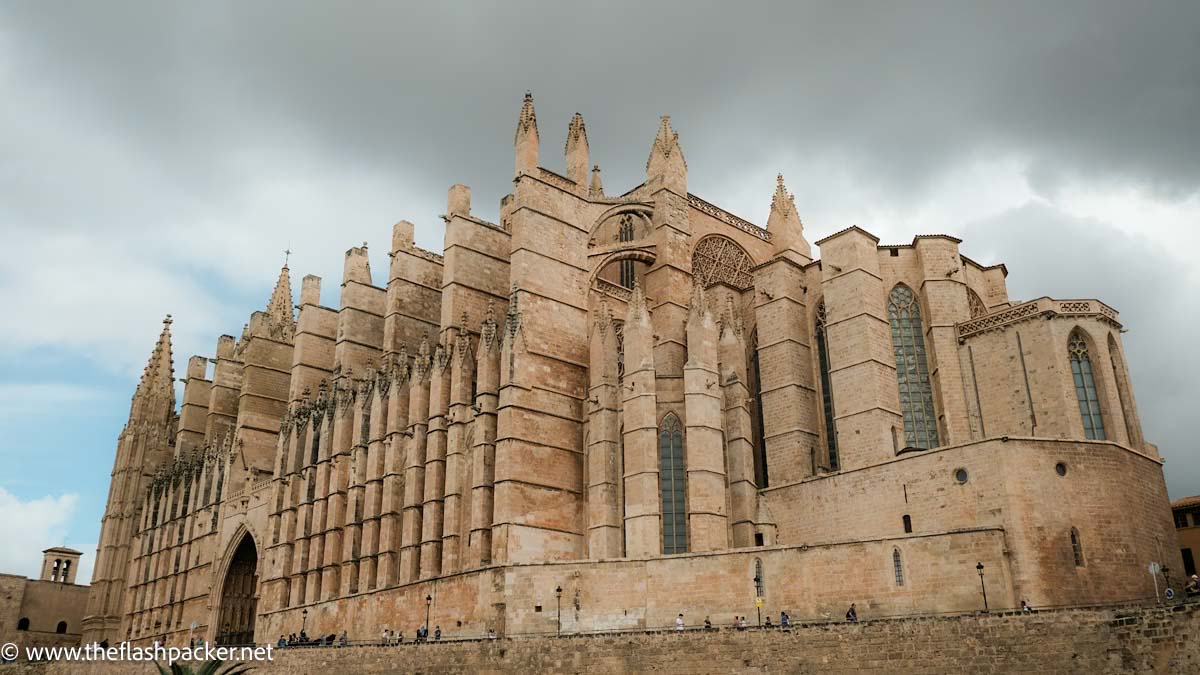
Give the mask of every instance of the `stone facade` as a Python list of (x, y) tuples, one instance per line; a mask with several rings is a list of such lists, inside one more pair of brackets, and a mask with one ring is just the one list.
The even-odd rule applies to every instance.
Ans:
[(764, 229), (687, 192), (687, 163), (668, 118), (662, 119), (648, 159), (646, 182), (619, 196), (606, 195), (597, 167), (589, 175), (586, 127), (578, 114), (569, 122), (565, 177), (540, 166), (538, 125), (531, 97), (526, 97), (516, 126), (514, 191), (502, 199), (498, 225), (472, 215), (468, 187), (449, 188), (442, 256), (416, 247), (409, 222), (394, 225), (386, 284), (376, 287), (364, 245), (346, 251), (339, 308), (321, 306), (319, 277), (304, 277), (296, 315), (286, 265), (264, 311), (253, 313), (240, 338), (219, 337), (214, 358), (192, 357), (176, 412), (168, 321), (139, 386), (116, 458), (84, 639), (185, 642), (197, 633), (220, 643), (261, 642), (306, 628), (312, 635), (347, 630), (354, 639), (431, 622), (467, 634), (636, 628), (667, 625), (678, 612), (724, 620), (754, 613), (756, 596), (770, 613), (840, 616), (851, 601), (873, 615), (974, 610), (982, 605), (981, 580), (993, 607), (1127, 601), (1153, 595), (1147, 562), (1179, 563), (1158, 450), (1143, 438), (1122, 352), (1119, 315), (1098, 300), (1009, 299), (1004, 265), (982, 266), (961, 254), (955, 237), (923, 234), (907, 245), (885, 245), (857, 226), (824, 238), (816, 260), (791, 196), (779, 178)]
[(44, 551), (40, 579), (28, 579), (19, 575), (0, 574), (0, 644), (11, 643), (21, 646), (70, 646), (79, 644), (82, 630), (81, 622), (88, 602), (89, 586), (76, 584), (76, 573), (81, 552), (65, 547), (54, 547)]

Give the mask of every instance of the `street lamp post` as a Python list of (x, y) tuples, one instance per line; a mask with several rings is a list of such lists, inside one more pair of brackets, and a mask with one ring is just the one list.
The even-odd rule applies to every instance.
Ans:
[(556, 618), (557, 624), (556, 635), (561, 635), (561, 598), (562, 590), (561, 586), (557, 586), (555, 590), (556, 596), (557, 615)]
[(431, 595), (427, 595), (425, 599), (426, 599), (427, 608), (426, 617), (425, 627), (426, 639), (428, 634), (430, 622), (430, 614), (432, 599)]
[(759, 594), (761, 587), (761, 576), (756, 572), (753, 579), (755, 591), (755, 601), (758, 618), (758, 626), (761, 627), (762, 623), (760, 594)]
[(308, 610), (304, 609), (302, 612), (302, 629), (301, 633), (304, 633), (306, 626), (306, 622), (308, 614)]
[(984, 611), (988, 612), (988, 605), (986, 591), (986, 587), (984, 581), (984, 566), (982, 562), (978, 562), (976, 568), (980, 577), (982, 594), (984, 606)]

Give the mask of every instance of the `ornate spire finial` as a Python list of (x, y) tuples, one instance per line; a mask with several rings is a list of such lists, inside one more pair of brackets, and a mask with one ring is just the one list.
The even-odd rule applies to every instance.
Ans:
[(785, 217), (795, 212), (794, 201), (794, 196), (787, 191), (781, 172), (777, 177), (777, 185), (776, 190), (772, 198), (771, 209), (773, 214), (777, 212)]
[(671, 127), (669, 115), (663, 115), (660, 121), (660, 125), (651, 149), (646, 166), (648, 180), (660, 179), (664, 186), (680, 194), (686, 193), (687, 165), (678, 141), (678, 135)]
[(601, 171), (599, 165), (593, 165), (589, 190), (589, 198), (594, 199), (602, 199), (604, 196), (600, 173)]
[(803, 237), (803, 225), (795, 206), (794, 195), (787, 191), (782, 174), (778, 174), (775, 192), (772, 198), (767, 226), (777, 250), (791, 252), (790, 255), (799, 254), (802, 261), (811, 260), (811, 247)]
[(520, 111), (517, 132), (517, 141), (522, 134), (532, 132), (536, 137), (537, 133), (537, 126), (533, 98), (531, 91), (527, 90), (525, 94), (522, 106)]

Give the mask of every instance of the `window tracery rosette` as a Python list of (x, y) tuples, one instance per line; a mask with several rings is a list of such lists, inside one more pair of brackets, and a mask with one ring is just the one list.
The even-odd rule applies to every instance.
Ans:
[(718, 235), (711, 235), (700, 240), (693, 253), (692, 264), (693, 275), (705, 288), (718, 283), (725, 283), (740, 290), (745, 290), (753, 286), (752, 261), (748, 253), (731, 239)]

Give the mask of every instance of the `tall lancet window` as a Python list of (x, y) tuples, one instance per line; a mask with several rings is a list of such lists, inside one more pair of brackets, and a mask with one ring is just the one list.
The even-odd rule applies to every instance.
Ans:
[(899, 283), (889, 295), (888, 311), (897, 370), (900, 404), (903, 417), (905, 447), (926, 449), (936, 447), (939, 443), (937, 425), (926, 353), (923, 337), (923, 328), (918, 299), (908, 286)]
[[(619, 262), (619, 281), (620, 285), (626, 288), (633, 288), (635, 279), (635, 264), (633, 260), (623, 260)], [(632, 215), (627, 213), (622, 216), (619, 222), (618, 236), (618, 240), (622, 242), (634, 241), (634, 227)]]
[(1072, 374), (1075, 387), (1086, 439), (1105, 440), (1106, 435), (1087, 343), (1080, 331), (1075, 329), (1069, 337), (1068, 346)]
[(752, 407), (752, 425), (754, 449), (754, 464), (755, 480), (757, 487), (761, 488), (769, 486), (769, 476), (765, 446), (761, 372), (757, 329), (752, 334), (749, 360), (750, 370), (750, 383), (753, 394)]
[(824, 418), (824, 428), (830, 469), (839, 470), (839, 462), (836, 431), (833, 415), (834, 411), (826, 333), (826, 307), (823, 299), (818, 306), (815, 333), (815, 337), (818, 354)]
[(683, 553), (687, 551), (687, 517), (685, 499), (685, 470), (682, 426), (677, 416), (673, 413), (668, 413), (662, 421), (659, 437), (660, 473), (660, 484), (662, 511), (663, 554)]

